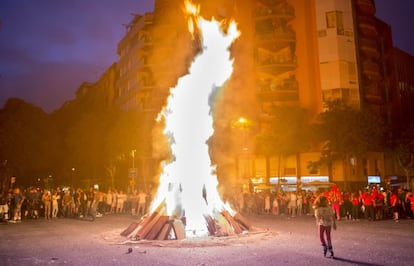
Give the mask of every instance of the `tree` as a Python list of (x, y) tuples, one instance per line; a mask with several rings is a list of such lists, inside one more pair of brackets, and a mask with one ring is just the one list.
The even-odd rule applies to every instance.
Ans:
[(97, 179), (102, 178), (103, 174), (101, 167), (105, 159), (105, 143), (106, 135), (110, 127), (110, 115), (106, 112), (93, 112), (82, 114), (76, 122), (70, 126), (69, 133), (65, 140), (70, 154), (72, 163), (77, 166), (76, 168), (82, 171), (83, 178), (87, 178)]
[[(382, 118), (374, 112), (367, 110), (363, 111), (350, 107), (339, 101), (327, 103), (326, 110), (319, 115), (317, 122), (313, 125), (314, 135), (319, 143), (322, 143), (321, 156), (319, 160), (310, 164), (310, 167), (316, 168), (327, 164), (329, 177), (332, 178), (332, 163), (336, 160), (342, 160), (344, 167), (351, 157), (361, 158), (369, 151), (378, 151), (383, 150), (384, 146), (385, 127)], [(345, 178), (345, 187), (347, 186)]]
[[(105, 167), (112, 180), (114, 180), (116, 175), (121, 174), (119, 175), (127, 176), (127, 169), (131, 167), (130, 161), (133, 160), (148, 157), (151, 153), (150, 149), (151, 139), (151, 134), (150, 125), (147, 125), (142, 112), (137, 110), (131, 110), (127, 111), (119, 111), (116, 113), (116, 117), (106, 137), (106, 144), (105, 148), (108, 155), (106, 159)], [(132, 156), (130, 152), (134, 150), (134, 155)]]
[[(77, 95), (76, 99), (67, 102), (58, 110), (52, 114), (54, 120), (59, 130), (59, 134), (62, 140), (61, 149), (63, 155), (60, 166), (60, 175), (66, 184), (75, 183), (74, 185), (80, 185), (81, 178), (84, 182), (84, 186), (90, 185), (93, 182), (104, 182), (106, 175), (104, 168), (105, 163), (108, 157), (106, 146), (107, 137), (112, 126), (117, 119), (118, 109), (110, 105), (107, 101), (101, 87), (97, 84), (87, 83), (83, 83), (77, 91)], [(76, 169), (74, 179), (72, 168)]]
[(307, 120), (308, 114), (306, 110), (298, 107), (284, 106), (273, 107), (270, 115), (270, 119), (265, 129), (256, 136), (256, 153), (265, 156), (266, 160), (266, 179), (269, 180), (270, 175), (269, 164), (269, 158), (276, 155), (279, 159), (279, 165), (278, 176), (280, 177), (281, 173), (280, 166), (280, 157), (291, 154), (295, 154), (298, 174), (300, 173), (300, 152), (307, 148), (309, 144), (309, 130)]
[(393, 150), (394, 157), (401, 169), (405, 172), (407, 183), (407, 187), (409, 187), (409, 176), (411, 176), (414, 170), (414, 127), (408, 127), (397, 136)]
[(42, 109), (17, 98), (11, 98), (6, 103), (3, 109), (0, 110), (0, 162), (6, 162), (3, 168), (7, 175), (16, 175), (18, 184), (25, 185), (32, 185), (38, 178), (42, 179), (50, 174), (52, 168), (58, 157), (57, 153), (58, 141), (56, 133), (56, 129), (50, 118)]

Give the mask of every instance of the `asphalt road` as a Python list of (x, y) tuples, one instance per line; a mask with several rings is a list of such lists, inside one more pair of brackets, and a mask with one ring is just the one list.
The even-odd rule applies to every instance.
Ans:
[(335, 254), (335, 259), (324, 258), (319, 242), (314, 219), (310, 216), (290, 218), (283, 216), (277, 217), (264, 215), (246, 216), (254, 226), (253, 232), (235, 237), (158, 241), (141, 241), (132, 243), (118, 234), (137, 219), (126, 215), (110, 215), (98, 218), (94, 222), (71, 219), (57, 219), (49, 222), (44, 220), (26, 220), (19, 224), (0, 225), (0, 265), (145, 265), (195, 265), (199, 266), (216, 265), (372, 265), (414, 265), (414, 220), (402, 220), (398, 223), (391, 220), (370, 222), (365, 220), (357, 221), (339, 221), (338, 228), (332, 235)]

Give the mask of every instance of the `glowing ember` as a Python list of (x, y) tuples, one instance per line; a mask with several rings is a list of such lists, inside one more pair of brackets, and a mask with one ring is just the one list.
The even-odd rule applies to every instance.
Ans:
[(231, 22), (225, 34), (220, 23), (214, 20), (208, 21), (198, 16), (199, 8), (187, 1), (185, 5), (188, 17), (189, 31), (199, 30), (202, 46), (202, 50), (196, 57), (189, 70), (189, 74), (180, 78), (176, 87), (171, 89), (167, 104), (158, 116), (159, 120), (164, 119), (166, 126), (164, 132), (168, 137), (174, 159), (170, 162), (163, 165), (163, 171), (160, 177), (160, 186), (152, 206), (154, 210), (162, 201), (165, 201), (168, 214), (180, 218), (186, 216), (186, 230), (198, 235), (204, 235), (208, 233), (205, 216), (216, 217), (216, 214), (224, 210), (232, 213), (232, 210), (223, 203), (217, 190), (218, 181), (215, 173), (215, 167), (211, 165), (207, 141), (213, 133), (213, 121), (209, 102), (213, 93), (231, 76), (233, 69), (233, 62), (230, 58), (229, 46), (239, 35), (235, 22)]

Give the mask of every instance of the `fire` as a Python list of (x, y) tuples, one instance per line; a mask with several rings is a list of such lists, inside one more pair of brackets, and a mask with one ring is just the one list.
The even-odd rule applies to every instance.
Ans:
[(205, 216), (215, 217), (215, 213), (225, 210), (231, 212), (230, 208), (224, 204), (217, 190), (218, 181), (215, 172), (215, 167), (211, 163), (207, 141), (214, 133), (212, 113), (210, 103), (212, 96), (231, 76), (233, 69), (233, 61), (230, 56), (229, 48), (232, 43), (240, 34), (234, 21), (231, 22), (225, 32), (222, 28), (222, 24), (214, 19), (208, 21), (199, 16), (199, 6), (193, 5), (190, 1), (186, 1), (185, 5), (188, 18), (189, 31), (193, 34), (196, 26), (199, 34), (203, 50), (195, 57), (188, 74), (180, 78), (175, 88), (171, 88), (167, 104), (159, 114), (157, 119), (165, 121), (164, 134), (168, 137), (173, 157), (173, 161), (164, 163), (159, 186), (152, 209), (156, 208), (161, 202), (165, 201), (168, 214), (179, 218), (185, 216), (186, 220), (186, 231), (190, 231), (199, 235), (203, 235), (207, 233)]

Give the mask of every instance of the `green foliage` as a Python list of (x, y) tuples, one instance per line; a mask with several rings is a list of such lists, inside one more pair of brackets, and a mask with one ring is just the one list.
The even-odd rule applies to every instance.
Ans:
[(128, 153), (133, 149), (137, 150), (136, 156), (144, 156), (148, 147), (144, 144), (149, 144), (148, 141), (150, 137), (150, 129), (144, 127), (146, 127), (142, 113), (134, 110), (129, 110), (131, 111), (118, 112), (115, 120), (109, 129), (106, 138), (106, 144), (107, 151), (111, 154), (116, 157), (120, 154)]
[(401, 132), (401, 133), (396, 139), (395, 143), (394, 152), (395, 157), (398, 163), (403, 170), (409, 175), (410, 172), (414, 170), (414, 127), (410, 127)]
[(309, 143), (310, 134), (307, 121), (307, 114), (306, 110), (296, 107), (280, 106), (273, 109), (270, 116), (269, 126), (259, 134), (256, 136), (256, 153), (267, 156), (292, 154), (306, 149)]
[(0, 113), (0, 163), (7, 162), (6, 167), (0, 168), (0, 177), (5, 178), (14, 174), (21, 185), (34, 185), (39, 177), (42, 181), (52, 175), (54, 185), (70, 185), (73, 179), (74, 186), (85, 185), (80, 181), (85, 180), (109, 184), (108, 178), (113, 180), (117, 172), (116, 180), (126, 179), (131, 160), (130, 152), (135, 148), (137, 157), (150, 154), (151, 134), (150, 125), (145, 125), (142, 112), (134, 111), (122, 111), (107, 102), (100, 92), (98, 87), (91, 84), (84, 84), (78, 91), (76, 99), (65, 103), (60, 109), (51, 114), (47, 114), (39, 108), (18, 99), (10, 99)]
[[(57, 156), (58, 138), (56, 134), (57, 131), (49, 116), (41, 109), (23, 101), (23, 100), (11, 98), (0, 111), (0, 162), (8, 161), (5, 165), (6, 171), (1, 175), (17, 175), (19, 183), (35, 182), (36, 179), (47, 175), (50, 171), (50, 166), (56, 162)], [(22, 181), (23, 175), (27, 182)]]
[(348, 106), (340, 102), (331, 102), (327, 104), (327, 109), (319, 115), (317, 122), (313, 126), (313, 133), (316, 142), (323, 143), (322, 151), (322, 155), (319, 161), (311, 163), (310, 166), (315, 167), (324, 164), (328, 164), (332, 161), (350, 156), (362, 156), (369, 151), (381, 151), (384, 147), (384, 143), (385, 129), (383, 121), (377, 114), (368, 110), (364, 111), (358, 110)]

